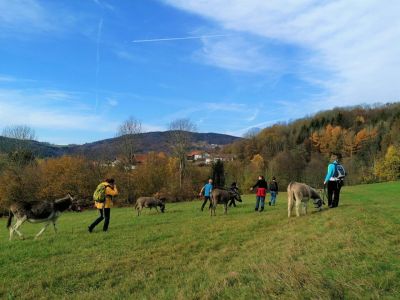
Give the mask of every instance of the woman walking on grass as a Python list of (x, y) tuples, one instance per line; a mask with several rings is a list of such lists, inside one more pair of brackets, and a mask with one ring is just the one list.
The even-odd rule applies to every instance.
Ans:
[[(257, 188), (256, 197), (256, 202), (255, 211), (258, 211), (258, 209), (261, 213), (264, 209), (265, 201), (266, 194), (268, 189), (268, 185), (266, 181), (265, 180), (264, 176), (260, 175), (258, 178), (258, 180), (255, 185), (251, 188), (250, 189), (251, 191), (255, 189), (253, 188)], [(259, 209), (260, 206), (260, 211)]]
[(88, 231), (91, 233), (96, 226), (102, 221), (104, 220), (103, 230), (105, 233), (108, 229), (110, 218), (110, 211), (113, 204), (113, 197), (118, 196), (118, 191), (113, 178), (109, 178), (111, 179), (107, 179), (98, 186), (98, 190), (101, 185), (104, 190), (104, 196), (105, 198), (103, 202), (95, 201), (95, 206), (99, 212), (99, 217), (88, 227)]

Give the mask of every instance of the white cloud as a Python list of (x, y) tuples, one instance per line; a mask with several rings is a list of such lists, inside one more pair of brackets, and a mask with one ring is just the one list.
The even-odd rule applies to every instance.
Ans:
[[(208, 1), (186, 0), (164, 0), (168, 3), (178, 8), (212, 19), (225, 29), (254, 34), (263, 37), (294, 45), (308, 50), (310, 54), (310, 59), (303, 62), (305, 68), (311, 67), (320, 70), (329, 76), (323, 79), (320, 83), (330, 96), (325, 107), (335, 105), (347, 105), (359, 103), (373, 103), (379, 101), (398, 101), (400, 93), (400, 84), (398, 84), (398, 71), (400, 67), (400, 13), (400, 2), (395, 0), (383, 1), (357, 1), (277, 0), (273, 1), (255, 0), (220, 0)], [(239, 61), (226, 59), (225, 66), (237, 65), (245, 69), (249, 67)], [(320, 80), (318, 71), (317, 75), (307, 74), (309, 79)], [(225, 49), (218, 51), (222, 54)]]
[[(44, 141), (63, 144), (88, 142), (87, 135), (95, 136), (99, 138), (113, 136), (121, 122), (122, 115), (114, 110), (119, 105), (118, 96), (122, 97), (127, 95), (120, 95), (109, 92), (104, 92), (104, 94), (110, 94), (101, 101), (97, 112), (95, 109), (95, 102), (94, 97), (87, 93), (53, 89), (28, 89), (0, 88), (0, 129), (10, 125), (21, 124), (25, 124), (35, 129)], [(155, 131), (164, 131), (166, 128), (146, 122), (141, 125), (144, 132)], [(54, 132), (60, 132), (60, 136), (54, 136)], [(158, 120), (148, 120), (157, 123)], [(86, 136), (86, 140), (82, 139), (82, 136)], [(90, 96), (93, 100), (89, 101)]]
[(135, 55), (132, 51), (129, 51), (121, 49), (116, 49), (115, 48), (114, 53), (118, 58), (132, 62), (137, 63), (142, 63), (146, 61), (146, 60), (144, 57)]
[(206, 64), (212, 65), (229, 70), (249, 72), (257, 72), (264, 71), (272, 67), (272, 65), (261, 52), (260, 47), (251, 42), (239, 37), (230, 37), (217, 40), (206, 38), (202, 39), (203, 45), (200, 51), (195, 52), (195, 59), (201, 61)]
[(33, 26), (39, 29), (47, 29), (50, 25), (47, 20), (46, 15), (46, 11), (37, 1), (33, 0), (18, 0), (12, 1), (4, 0), (0, 0), (0, 28), (2, 27), (23, 26), (27, 29), (32, 26)]
[(114, 98), (108, 98), (107, 101), (108, 105), (114, 107), (118, 105), (118, 100), (117, 100)]
[(203, 110), (220, 111), (226, 111), (241, 112), (244, 110), (246, 110), (246, 105), (238, 103), (217, 102), (216, 102), (206, 102), (204, 106), (206, 107), (202, 107)]
[(115, 10), (114, 6), (111, 5), (105, 1), (95, 0), (92, 1), (101, 8), (103, 9), (107, 9), (113, 11)]
[(11, 82), (15, 82), (16, 80), (15, 78), (11, 76), (5, 75), (0, 74), (0, 82), (7, 82), (7, 83)]
[(0, 37), (5, 37), (20, 38), (27, 35), (20, 35), (25, 34), (64, 31), (73, 21), (74, 17), (70, 14), (66, 14), (63, 9), (55, 10), (51, 10), (43, 5), (40, 1), (34, 0), (15, 0), (11, 1), (5, 0), (0, 0)]
[(40, 35), (47, 34), (58, 35), (73, 31), (79, 34), (90, 37), (92, 33), (92, 28), (82, 21), (90, 20), (90, 14), (81, 13), (77, 14), (70, 10), (67, 5), (63, 4), (58, 1), (20, 0), (0, 0), (0, 38), (23, 39), (31, 38)]
[(281, 120), (275, 119), (277, 120), (271, 120), (254, 124), (249, 126), (239, 128), (239, 129), (234, 130), (230, 130), (223, 132), (226, 134), (236, 136), (243, 136), (250, 130), (256, 128), (264, 128), (264, 127), (272, 125), (280, 121)]
[(60, 129), (72, 129), (93, 130), (99, 132), (107, 132), (112, 130), (112, 125), (106, 128), (103, 121), (103, 116), (94, 114), (92, 108), (88, 105), (79, 100), (80, 94), (59, 90), (41, 90), (37, 89), (33, 90), (4, 89), (0, 89), (0, 126), (2, 127), (14, 124), (26, 124), (35, 128)]
[(142, 131), (145, 132), (150, 132), (161, 131), (165, 131), (166, 129), (165, 127), (161, 126), (154, 125), (145, 123), (142, 123)]

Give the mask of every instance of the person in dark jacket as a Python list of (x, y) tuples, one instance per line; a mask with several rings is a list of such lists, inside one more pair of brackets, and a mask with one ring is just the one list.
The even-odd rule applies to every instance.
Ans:
[[(256, 202), (255, 211), (258, 211), (258, 209), (261, 213), (264, 209), (265, 201), (266, 194), (268, 189), (268, 185), (266, 181), (265, 180), (264, 176), (260, 175), (258, 178), (258, 180), (255, 185), (251, 188), (249, 189), (252, 191), (256, 188), (257, 188), (256, 195)], [(259, 209), (260, 206), (260, 211)]]
[[(233, 182), (231, 185), (230, 190), (235, 192), (239, 193), (239, 188), (237, 186), (236, 182)], [(229, 206), (230, 208), (233, 204), (234, 207), (236, 207), (235, 199), (233, 197), (230, 201)]]
[(278, 189), (278, 184), (274, 175), (272, 178), (272, 180), (269, 184), (270, 198), (269, 206), (275, 206), (276, 200), (276, 196), (278, 195), (279, 187)]

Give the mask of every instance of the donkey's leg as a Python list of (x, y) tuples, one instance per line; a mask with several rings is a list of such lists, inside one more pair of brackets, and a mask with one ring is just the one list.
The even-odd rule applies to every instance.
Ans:
[(12, 226), (12, 228), (10, 232), (10, 241), (12, 237), (12, 232), (16, 232), (19, 236), (19, 237), (23, 239), (24, 238), (22, 233), (18, 230), (21, 225), (27, 220), (27, 217), (25, 216), (20, 219), (17, 219), (16, 223)]
[(56, 225), (56, 220), (53, 220), (52, 224), (53, 223), (54, 232), (57, 234), (57, 230), (58, 232)]
[(227, 214), (227, 208), (228, 204), (227, 201), (224, 205), (224, 214)]
[(303, 202), (302, 208), (304, 216), (305, 215), (307, 215), (307, 205), (308, 201), (304, 201), (306, 202)]
[(300, 210), (301, 202), (301, 198), (296, 195), (295, 197), (295, 201), (296, 215), (298, 218), (300, 215)]
[(288, 216), (290, 219), (292, 211), (293, 210), (294, 202), (293, 195), (291, 193), (293, 192), (290, 192), (288, 196)]
[(13, 226), (10, 226), (9, 231), (9, 239), (11, 242), (13, 235), (14, 231)]
[(296, 206), (295, 204), (296, 208), (295, 206), (296, 212), (296, 216), (299, 217), (300, 215), (300, 208), (301, 202), (300, 201), (296, 201)]
[(10, 223), (9, 232), (9, 240), (11, 241), (13, 236), (14, 230), (14, 225)]
[(36, 240), (47, 228), (50, 224), (50, 222), (47, 222), (44, 226), (35, 237)]

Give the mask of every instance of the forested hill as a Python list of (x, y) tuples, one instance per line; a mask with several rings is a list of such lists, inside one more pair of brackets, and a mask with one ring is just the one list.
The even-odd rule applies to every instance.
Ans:
[[(54, 157), (61, 156), (66, 154), (71, 155), (83, 155), (89, 158), (98, 159), (112, 159), (116, 157), (121, 148), (123, 141), (121, 137), (118, 137), (80, 145), (59, 146), (41, 142), (33, 141), (20, 141), (13, 139), (0, 136), (0, 152), (6, 153), (15, 148), (17, 144), (21, 145), (21, 142), (24, 147), (29, 149), (34, 152), (37, 157)], [(136, 147), (137, 153), (144, 153), (152, 151), (161, 151), (168, 152), (169, 149), (168, 140), (169, 131), (164, 132), (151, 132), (139, 134), (136, 140)], [(208, 149), (218, 145), (225, 145), (241, 139), (237, 137), (223, 134), (213, 133), (192, 133), (192, 149)]]
[(392, 160), (400, 159), (400, 103), (393, 103), (377, 106), (361, 106), (346, 108), (336, 108), (332, 110), (320, 112), (313, 116), (301, 119), (285, 124), (278, 124), (264, 129), (257, 134), (236, 142), (225, 148), (225, 151), (236, 154), (242, 161), (252, 162), (253, 169), (266, 170), (267, 175), (279, 174), (285, 183), (292, 178), (317, 183), (321, 181), (321, 174), (325, 170), (328, 157), (331, 152), (341, 153), (350, 175), (347, 180), (353, 183), (377, 181), (378, 179), (389, 180), (399, 178), (400, 170), (393, 166)]

